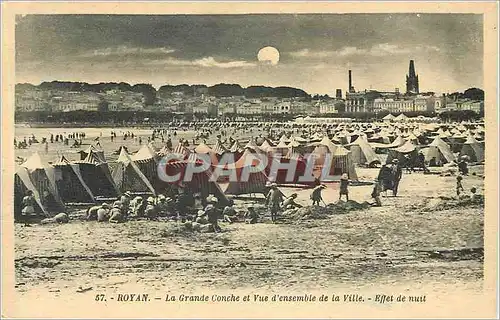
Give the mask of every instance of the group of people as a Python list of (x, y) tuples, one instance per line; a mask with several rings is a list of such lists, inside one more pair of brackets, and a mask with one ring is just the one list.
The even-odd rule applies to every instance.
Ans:
[(257, 223), (260, 217), (253, 206), (248, 206), (247, 211), (238, 213), (234, 207), (234, 203), (232, 199), (225, 204), (220, 204), (218, 198), (214, 196), (209, 196), (203, 199), (201, 199), (199, 194), (195, 195), (185, 191), (174, 198), (161, 194), (156, 197), (150, 196), (145, 199), (140, 196), (133, 197), (131, 193), (127, 191), (116, 201), (112, 205), (105, 203), (99, 205), (93, 206), (87, 210), (86, 219), (89, 221), (94, 220), (100, 222), (122, 223), (131, 220), (138, 220), (142, 219), (151, 220), (158, 220), (162, 218), (201, 225), (206, 225), (212, 232), (220, 232), (221, 230), (218, 221), (224, 221), (230, 223), (244, 221), (251, 224)]

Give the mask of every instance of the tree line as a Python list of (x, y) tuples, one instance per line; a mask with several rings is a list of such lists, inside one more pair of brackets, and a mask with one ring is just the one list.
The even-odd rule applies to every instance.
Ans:
[(132, 85), (125, 82), (102, 82), (95, 84), (83, 82), (53, 81), (49, 82), (43, 82), (37, 86), (32, 84), (24, 83), (16, 84), (16, 91), (31, 90), (38, 88), (44, 90), (55, 90), (79, 92), (88, 92), (103, 93), (110, 90), (116, 90), (124, 92), (129, 91), (140, 93), (144, 96), (146, 105), (153, 105), (158, 96), (170, 96), (175, 92), (179, 92), (186, 96), (198, 96), (202, 94), (217, 97), (243, 96), (249, 98), (262, 98), (266, 97), (287, 98), (292, 98), (296, 97), (303, 98), (310, 98), (310, 95), (303, 90), (297, 88), (282, 86), (278, 87), (252, 86), (244, 88), (237, 84), (226, 84), (222, 83), (211, 86), (201, 85), (189, 85), (185, 84), (179, 85), (166, 85), (162, 86), (157, 90), (150, 84), (143, 83)]

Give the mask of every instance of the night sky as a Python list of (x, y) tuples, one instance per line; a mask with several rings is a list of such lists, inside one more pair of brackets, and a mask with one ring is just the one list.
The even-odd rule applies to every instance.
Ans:
[[(392, 90), (397, 87), (405, 91), (405, 77), (410, 59), (415, 60), (416, 71), (420, 76), (420, 91), (452, 92), (483, 86), (483, 24), (481, 15), (465, 14), (387, 14), (261, 15), (35, 15), (17, 16), (16, 29), (16, 82), (38, 83), (55, 80), (96, 82), (121, 81), (132, 83), (150, 83), (157, 87), (166, 84), (198, 84), (237, 83), (243, 85), (293, 86), (304, 89), (309, 93), (334, 94), (336, 88), (347, 89), (347, 69), (353, 69), (354, 86), (358, 90), (367, 89)], [(280, 60), (276, 66), (257, 61), (258, 50), (266, 46), (273, 46), (280, 51)]]

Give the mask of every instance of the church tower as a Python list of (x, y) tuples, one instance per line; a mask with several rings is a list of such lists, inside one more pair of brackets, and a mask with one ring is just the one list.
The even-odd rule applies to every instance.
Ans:
[(419, 92), (419, 83), (418, 76), (415, 71), (414, 60), (410, 60), (409, 68), (409, 72), (406, 76), (406, 93), (409, 94), (418, 94)]

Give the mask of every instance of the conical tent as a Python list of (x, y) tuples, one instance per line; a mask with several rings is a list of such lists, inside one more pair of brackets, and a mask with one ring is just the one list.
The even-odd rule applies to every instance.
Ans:
[(99, 159), (102, 162), (106, 162), (104, 151), (101, 146), (100, 143), (98, 143), (94, 145), (91, 145), (85, 150), (80, 151), (81, 158), (79, 159), (83, 160), (87, 157), (89, 153), (93, 152)]
[[(333, 152), (329, 152), (328, 148), (318, 149), (318, 148), (323, 146), (318, 146), (307, 161), (314, 161), (314, 167), (313, 172), (314, 176), (320, 179), (325, 178), (324, 173), (326, 173), (330, 176), (333, 176), (332, 181), (337, 181), (343, 173), (347, 173), (350, 180), (357, 180), (358, 178), (351, 156), (351, 152), (340, 145), (336, 145)], [(328, 169), (324, 169), (325, 166), (329, 166)]]
[(405, 121), (409, 118), (407, 116), (402, 113), (400, 114), (393, 119), (396, 121)]
[[(305, 176), (306, 169), (307, 165), (307, 161), (301, 155), (297, 154), (291, 154), (290, 156), (274, 157), (269, 157), (268, 164), (266, 168), (266, 173), (269, 180), (281, 185), (290, 184), (311, 185), (314, 183), (314, 179), (310, 179), (310, 181), (305, 181), (301, 177)], [(289, 172), (288, 170), (283, 168), (290, 168), (290, 170), (293, 170), (293, 175), (290, 174), (291, 178), (292, 179), (288, 180)]]
[(385, 116), (381, 119), (388, 121), (392, 120), (396, 117), (391, 114), (389, 114)]
[(456, 160), (454, 155), (450, 148), (442, 139), (437, 136), (432, 142), (429, 146), (425, 154), (425, 160), (430, 161), (432, 160), (436, 162), (436, 165), (440, 165), (442, 164), (451, 162)]
[(380, 160), (364, 137), (360, 136), (351, 144), (349, 148), (351, 152), (352, 160), (355, 164), (361, 164), (372, 165), (376, 163), (380, 163)]
[(180, 155), (184, 157), (185, 158), (187, 158), (191, 152), (190, 150), (181, 143), (179, 142), (172, 152), (174, 154)]
[(194, 173), (189, 181), (184, 181), (185, 180), (186, 169), (190, 166), (198, 166), (202, 165), (202, 161), (198, 161), (191, 157), (187, 158), (189, 159), (168, 162), (165, 166), (165, 171), (167, 175), (173, 177), (177, 176), (179, 178), (175, 181), (169, 182), (169, 184), (180, 186), (179, 185), (183, 184), (189, 187), (194, 193), (198, 192), (202, 193), (202, 197), (206, 197), (211, 193), (219, 199), (219, 203), (223, 205), (229, 201), (216, 182), (209, 180), (212, 176), (212, 171), (210, 168), (201, 172)]
[(171, 151), (167, 146), (163, 146), (157, 153), (158, 157), (160, 157), (160, 158), (165, 156), (170, 153), (172, 153), (172, 149)]
[(62, 155), (59, 160), (52, 164), (54, 168), (55, 176), (55, 183), (62, 200), (66, 203), (91, 203), (95, 202), (95, 198), (92, 192), (85, 182), (82, 176), (78, 165), (72, 163)]
[(290, 139), (285, 135), (287, 134), (284, 134), (280, 137), (279, 142), (289, 143), (290, 141)]
[(397, 148), (389, 149), (388, 156), (386, 162), (389, 163), (393, 161), (394, 159), (398, 159), (401, 166), (414, 166), (417, 161), (418, 149), (411, 141), (407, 141), (405, 144)]
[(271, 152), (273, 147), (267, 140), (263, 140), (265, 141), (258, 147), (265, 152)]
[[(254, 167), (262, 160), (259, 160), (263, 155), (256, 154), (246, 150), (236, 163), (226, 165), (226, 170), (235, 170), (236, 181), (229, 181), (225, 194), (235, 195), (257, 193), (264, 193), (267, 191), (266, 184), (268, 180), (267, 176), (263, 170), (258, 170), (252, 171), (250, 167)], [(248, 178), (242, 176), (244, 171), (248, 172)]]
[(84, 160), (75, 162), (78, 166), (85, 183), (90, 189), (93, 195), (97, 197), (98, 196), (109, 198), (118, 196), (120, 193), (112, 178), (110, 170), (106, 162), (102, 162), (99, 156), (95, 152), (91, 151)]
[(214, 152), (209, 146), (204, 143), (201, 143), (193, 149), (197, 153), (203, 154), (214, 153)]
[[(54, 168), (52, 165), (44, 163), (38, 153), (35, 153), (22, 164), (21, 167), (26, 168), (29, 175), (30, 180), (37, 190), (43, 205), (48, 212), (56, 212), (66, 209), (60, 196), (56, 186), (56, 180)], [(44, 196), (45, 193), (47, 197)]]
[(260, 149), (254, 141), (253, 138), (250, 138), (250, 139), (246, 145), (245, 145), (244, 149), (249, 149), (254, 151), (255, 152), (259, 152), (263, 151), (261, 150)]
[(285, 155), (290, 151), (290, 149), (287, 144), (284, 140), (280, 140), (278, 144), (273, 148), (273, 152), (274, 154)]
[(130, 157), (131, 159), (151, 184), (155, 190), (161, 190), (165, 186), (164, 182), (160, 180), (158, 173), (158, 161), (160, 160), (157, 155), (152, 149), (149, 145), (143, 145), (139, 151), (135, 154)]
[(462, 148), (460, 152), (460, 156), (464, 156), (465, 155), (469, 157), (472, 162), (483, 162), (484, 160), (484, 150), (483, 148), (477, 140), (472, 136), (468, 136), (462, 147)]
[(228, 151), (227, 149), (220, 140), (217, 140), (216, 144), (214, 145), (212, 149), (216, 154), (220, 156), (227, 152)]
[(41, 213), (45, 216), (49, 216), (49, 212), (42, 203), (40, 195), (37, 189), (30, 179), (30, 175), (27, 169), (23, 167), (17, 166), (16, 169), (14, 181), (14, 216), (16, 220), (21, 216), (22, 206), (22, 201), (23, 197), (27, 195), (27, 191), (31, 190), (35, 199), (36, 205), (35, 212)]
[(156, 194), (154, 187), (131, 158), (129, 154), (123, 149), (122, 149), (112, 174), (113, 179), (118, 189), (122, 192), (128, 191), (133, 192), (139, 192), (143, 193), (148, 192)]
[(402, 136), (398, 135), (395, 140), (391, 143), (390, 147), (392, 148), (396, 148), (401, 146), (405, 144), (406, 142), (406, 141)]
[(210, 164), (212, 165), (216, 165), (218, 162), (217, 154), (213, 151), (210, 147), (203, 143), (200, 143), (194, 150), (196, 154), (204, 155), (208, 155), (210, 158)]
[(234, 141), (233, 145), (230, 147), (229, 151), (235, 153), (243, 153), (244, 149), (245, 148), (241, 146), (238, 142), (239, 141)]

